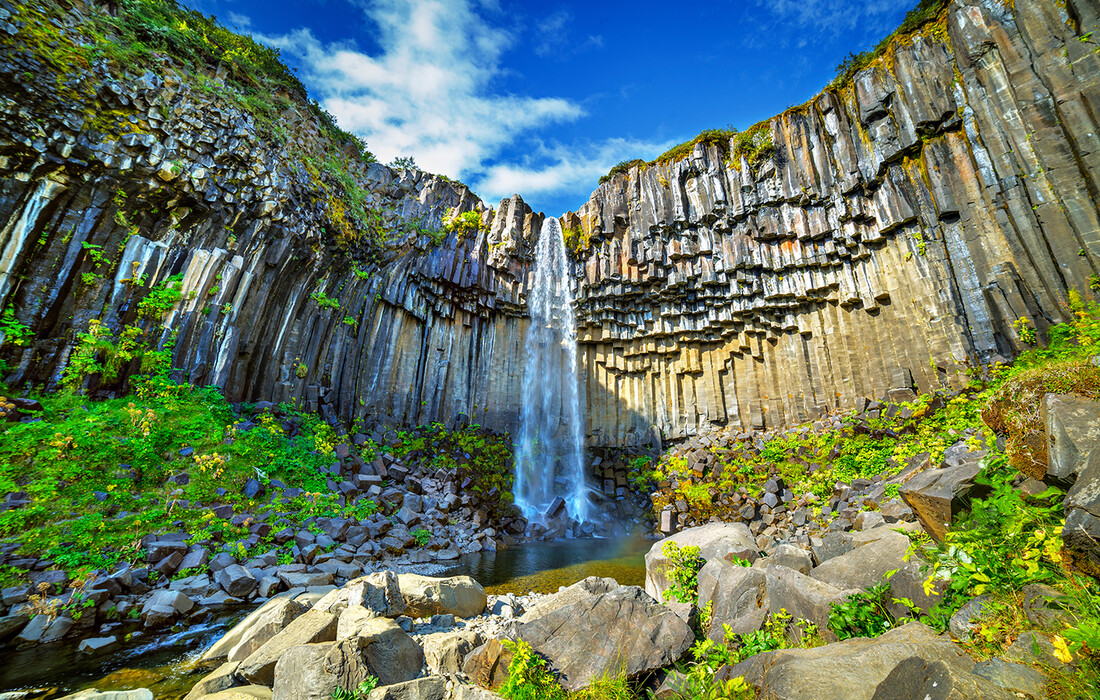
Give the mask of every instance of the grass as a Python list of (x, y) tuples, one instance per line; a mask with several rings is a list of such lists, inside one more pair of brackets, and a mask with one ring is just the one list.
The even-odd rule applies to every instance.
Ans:
[[(215, 387), (195, 388), (160, 377), (137, 379), (133, 396), (97, 402), (67, 391), (37, 397), (44, 407), (33, 422), (0, 424), (0, 493), (26, 492), (32, 503), (16, 510), (0, 511), (0, 538), (21, 543), (21, 555), (48, 558), (76, 579), (95, 569), (141, 558), (140, 538), (150, 532), (187, 531), (192, 542), (219, 541), (239, 559), (254, 556), (276, 547), (268, 536), (254, 546), (244, 546), (249, 530), (213, 516), (208, 507), (189, 507), (196, 503), (233, 505), (236, 513), (250, 513), (260, 521), (280, 516), (298, 527), (313, 517), (368, 517), (381, 505), (367, 500), (343, 507), (326, 485), (338, 438), (334, 430), (317, 416), (288, 405), (280, 406), (280, 418), (261, 412), (253, 422), (230, 406)], [(464, 467), (476, 492), (510, 488), (511, 451), (505, 436), (492, 434), (475, 427), (453, 432), (436, 426), (424, 430), (431, 436), (431, 450), (444, 454), (465, 453), (473, 457)], [(254, 477), (273, 490), (275, 480), (304, 493), (277, 507), (243, 497), (242, 486)], [(410, 434), (403, 434), (395, 444), (383, 447), (369, 441), (359, 452), (367, 461), (386, 451), (413, 458), (417, 446)], [(25, 579), (28, 572), (5, 566), (0, 575), (5, 585)], [(432, 466), (456, 469), (459, 462), (439, 457)]]
[(916, 6), (907, 13), (900, 26), (871, 49), (858, 53), (852, 52), (836, 67), (836, 75), (829, 85), (829, 89), (836, 89), (851, 81), (856, 73), (867, 67), (876, 59), (882, 55), (895, 39), (915, 31), (927, 23), (937, 19), (948, 4), (947, 0), (920, 0)]

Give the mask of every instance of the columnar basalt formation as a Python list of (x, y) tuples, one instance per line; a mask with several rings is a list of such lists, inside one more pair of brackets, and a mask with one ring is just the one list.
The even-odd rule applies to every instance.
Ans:
[[(4, 346), (8, 381), (56, 387), (79, 335), (96, 319), (115, 331), (132, 324), (164, 339), (174, 333), (173, 363), (192, 383), (220, 385), (232, 401), (293, 401), (349, 424), (363, 416), (391, 424), (418, 425), (466, 414), (489, 425), (511, 426), (519, 412), (520, 349), (526, 324), (524, 289), (530, 251), (543, 220), (517, 197), (503, 201), (496, 215), (464, 186), (442, 177), (346, 158), (348, 173), (362, 190), (387, 242), (380, 253), (357, 243), (338, 245), (334, 233), (345, 219), (323, 186), (323, 126), (307, 112), (289, 110), (279, 118), (286, 141), (264, 138), (253, 115), (221, 96), (225, 74), (203, 76), (213, 88), (195, 89), (196, 78), (168, 61), (156, 72), (121, 74), (105, 62), (59, 69), (29, 37), (35, 28), (15, 7), (2, 3), (0, 56), (0, 309), (11, 309), (36, 335), (27, 347)], [(183, 299), (158, 322), (138, 317), (137, 302), (174, 275), (181, 275)], [(480, 211), (482, 224), (477, 235), (441, 234), (447, 212)], [(79, 27), (83, 17), (73, 9), (62, 32)], [(100, 391), (123, 390), (122, 380), (97, 386)], [(135, 360), (119, 374), (138, 370)]]
[(861, 398), (898, 397), (965, 383), (967, 371), (1021, 350), (1020, 323), (1040, 331), (1066, 319), (1068, 290), (1086, 292), (1100, 269), (1100, 213), (1098, 206), (1100, 74), (1096, 3), (1018, 0), (1011, 11), (995, 0), (955, 0), (940, 20), (896, 41), (851, 83), (782, 114), (768, 123), (776, 153), (757, 168), (717, 147), (698, 145), (686, 160), (637, 167), (610, 178), (565, 225), (580, 226), (592, 241), (578, 261), (580, 342), (587, 367), (589, 427), (595, 441), (622, 443), (642, 438), (651, 424), (676, 438), (720, 427), (769, 427), (814, 419), (831, 410), (852, 408)]
[[(898, 40), (853, 80), (767, 122), (775, 154), (762, 160), (728, 155), (729, 149), (698, 145), (688, 158), (618, 173), (562, 224), (590, 237), (573, 264), (590, 444), (641, 442), (654, 426), (673, 439), (722, 427), (768, 427), (802, 421), (873, 398), (960, 385), (968, 371), (1021, 350), (1020, 318), (1040, 332), (1067, 317), (1067, 292), (1084, 291), (1100, 268), (1100, 162), (1097, 7), (1087, 0), (954, 0), (937, 20)], [(376, 221), (369, 232), (351, 230), (324, 164), (325, 125), (306, 110), (288, 110), (276, 121), (283, 140), (272, 138), (245, 108), (222, 94), (223, 74), (192, 75), (169, 60), (140, 75), (102, 61), (61, 65), (30, 32), (22, 7), (0, 0), (0, 257), (0, 304), (35, 333), (27, 347), (3, 346), (9, 383), (57, 385), (80, 335), (97, 319), (114, 331), (136, 325), (165, 340), (174, 333), (173, 365), (194, 383), (220, 385), (232, 401), (298, 401), (348, 425), (358, 418), (405, 425), (470, 418), (489, 427), (516, 428), (531, 257), (543, 218), (515, 196), (491, 211), (465, 187), (441, 177), (359, 162), (351, 152), (338, 156)], [(138, 317), (137, 302), (173, 275), (181, 275), (182, 300), (160, 321)], [(475, 233), (438, 236), (448, 212), (478, 211), (483, 225)], [(91, 6), (67, 10), (60, 35), (77, 31)], [(376, 234), (387, 239), (380, 249), (354, 239)], [(121, 391), (119, 380), (99, 384), (99, 390)]]

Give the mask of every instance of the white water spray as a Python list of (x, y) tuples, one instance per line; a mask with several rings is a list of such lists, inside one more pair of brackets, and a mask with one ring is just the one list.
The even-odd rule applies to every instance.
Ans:
[(528, 305), (531, 321), (526, 339), (519, 438), (516, 448), (515, 502), (529, 520), (540, 520), (557, 496), (563, 498), (570, 516), (581, 523), (588, 518), (590, 506), (584, 471), (584, 453), (583, 416), (579, 394), (577, 367), (577, 346), (573, 306), (563, 234), (556, 219), (548, 217), (541, 230), (536, 251), (534, 277), (528, 296)]

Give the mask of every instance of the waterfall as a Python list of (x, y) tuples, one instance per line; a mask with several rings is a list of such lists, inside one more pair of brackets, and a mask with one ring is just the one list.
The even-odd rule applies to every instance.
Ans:
[(563, 235), (557, 220), (548, 217), (541, 230), (537, 245), (533, 283), (528, 293), (528, 306), (531, 320), (525, 343), (520, 430), (516, 447), (515, 502), (529, 520), (540, 520), (557, 497), (562, 497), (570, 517), (582, 522), (588, 518), (590, 504), (584, 472), (584, 454), (583, 415), (579, 396), (576, 335), (572, 297)]

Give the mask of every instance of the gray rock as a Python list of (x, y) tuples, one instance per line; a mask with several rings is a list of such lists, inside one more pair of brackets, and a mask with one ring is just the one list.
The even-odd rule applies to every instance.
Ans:
[(1015, 663), (1007, 662), (995, 657), (989, 660), (976, 665), (973, 672), (1005, 690), (1038, 700), (1046, 697), (1046, 691), (1047, 679), (1043, 674), (1028, 666)]
[[(1063, 542), (1074, 563), (1082, 570), (1093, 575), (1100, 575), (1100, 511), (1100, 449), (1092, 449), (1086, 464), (1067, 493), (1064, 503), (1066, 518), (1062, 533)], [(1100, 427), (1100, 419), (1096, 424)]]
[(950, 665), (939, 660), (927, 660), (918, 656), (912, 656), (900, 662), (876, 688), (873, 700), (1009, 700), (1015, 696), (983, 678), (964, 669), (965, 664)]
[(487, 599), (484, 589), (481, 585), (468, 576), (459, 576), (444, 578), (437, 578), (408, 574), (398, 574), (400, 592), (405, 605), (405, 614), (414, 617), (429, 617), (435, 614), (452, 614), (458, 617), (467, 618), (479, 615), (485, 610)]
[(666, 574), (669, 562), (662, 552), (662, 548), (667, 541), (675, 541), (680, 547), (695, 546), (700, 547), (700, 556), (709, 561), (716, 558), (729, 560), (734, 557), (755, 561), (758, 556), (757, 544), (748, 527), (742, 523), (709, 523), (702, 526), (687, 529), (655, 543), (645, 556), (646, 574), (645, 592), (657, 600), (662, 601), (664, 593), (669, 585)]
[(829, 613), (833, 603), (841, 602), (862, 589), (841, 589), (787, 568), (772, 565), (766, 568), (766, 584), (769, 610), (774, 613), (784, 609), (796, 621), (803, 619), (812, 623), (822, 630), (827, 629)]
[(429, 634), (419, 638), (419, 642), (422, 646), (429, 674), (434, 675), (461, 673), (463, 661), (470, 652), (484, 642), (482, 635), (476, 631), (464, 631)]
[(118, 638), (113, 636), (90, 638), (82, 640), (78, 646), (78, 651), (89, 653), (98, 653), (110, 650), (118, 645)]
[(680, 659), (694, 641), (694, 635), (686, 621), (655, 601), (639, 587), (625, 586), (606, 593), (589, 596), (529, 622), (518, 625), (516, 631), (517, 637), (529, 643), (535, 651), (547, 658), (565, 688), (572, 691), (582, 688), (603, 675), (622, 672), (631, 677), (669, 665)]
[(274, 681), (275, 666), (281, 656), (289, 649), (293, 647), (336, 640), (337, 617), (329, 613), (310, 610), (292, 620), (287, 626), (272, 637), (241, 662), (237, 674), (246, 681), (256, 684), (271, 686)]
[(766, 591), (767, 576), (761, 569), (733, 565), (719, 558), (706, 563), (699, 573), (699, 608), (703, 609), (707, 604), (711, 604), (711, 623), (706, 636), (718, 642), (724, 637), (724, 626), (728, 625), (733, 633), (748, 634), (762, 627), (768, 611), (768, 599)]
[(343, 588), (332, 591), (316, 603), (315, 609), (331, 612), (338, 614), (344, 609), (350, 606), (360, 606), (375, 611), (379, 616), (396, 617), (405, 613), (405, 601), (402, 594), (397, 575), (390, 571), (371, 574), (348, 582)]
[(184, 700), (195, 700), (201, 697), (221, 692), (236, 687), (238, 683), (234, 675), (240, 663), (237, 662), (227, 662), (222, 664), (212, 672), (203, 678), (191, 688)]
[(779, 544), (767, 560), (771, 563), (793, 569), (803, 574), (809, 574), (814, 565), (810, 553), (803, 549), (787, 544)]
[(102, 691), (92, 688), (72, 694), (64, 696), (59, 700), (154, 700), (154, 695), (150, 690), (143, 688), (131, 690), (119, 691)]
[(1057, 394), (1046, 394), (1040, 406), (1040, 416), (1045, 428), (1048, 455), (1046, 477), (1047, 481), (1065, 485), (1071, 485), (1085, 467), (1089, 456), (1100, 443), (1100, 402), (1075, 395)]
[(238, 564), (233, 564), (215, 573), (215, 581), (228, 595), (239, 598), (243, 598), (249, 595), (256, 587), (257, 581), (248, 570)]
[[(377, 688), (368, 695), (366, 700), (444, 700), (447, 696), (447, 684), (446, 679), (439, 677), (429, 677)], [(477, 694), (468, 694), (462, 695), (471, 699), (478, 698)], [(488, 697), (499, 697), (490, 693)], [(454, 698), (459, 698), (456, 694)]]
[(916, 518), (927, 532), (938, 541), (942, 541), (947, 529), (953, 521), (955, 515), (969, 508), (970, 498), (974, 489), (974, 478), (980, 470), (980, 466), (975, 463), (957, 467), (927, 470), (916, 475), (899, 488), (899, 493), (912, 510)]
[[(856, 638), (811, 649), (791, 649), (758, 654), (731, 668), (722, 671), (721, 677), (741, 677), (759, 690), (759, 696), (783, 700), (829, 699), (844, 700), (883, 700), (883, 684), (903, 661), (916, 657), (922, 660), (922, 668), (935, 663), (943, 664), (953, 677), (969, 675), (975, 664), (965, 653), (949, 640), (920, 623), (910, 623), (872, 639)], [(980, 679), (968, 678), (968, 683), (980, 684), (990, 700), (1008, 700), (1002, 690)], [(907, 688), (897, 688), (890, 700), (923, 700), (923, 696), (909, 694), (923, 686), (923, 678), (919, 678), (920, 684)], [(979, 700), (982, 696), (959, 695), (960, 699)], [(885, 688), (896, 688), (894, 678)]]
[(842, 555), (831, 558), (821, 564), (808, 574), (813, 578), (841, 589), (865, 589), (883, 582), (887, 572), (900, 570), (904, 565), (910, 542), (909, 537), (887, 529), (879, 539), (861, 545)]
[(202, 657), (203, 661), (226, 659), (235, 662), (242, 661), (281, 631), (292, 621), (306, 611), (306, 606), (288, 598), (276, 598), (269, 601), (243, 619), (209, 648)]
[(972, 632), (977, 628), (982, 616), (985, 604), (988, 600), (988, 596), (981, 595), (971, 599), (961, 606), (949, 620), (949, 630), (952, 637), (958, 641), (965, 642), (970, 640)]

